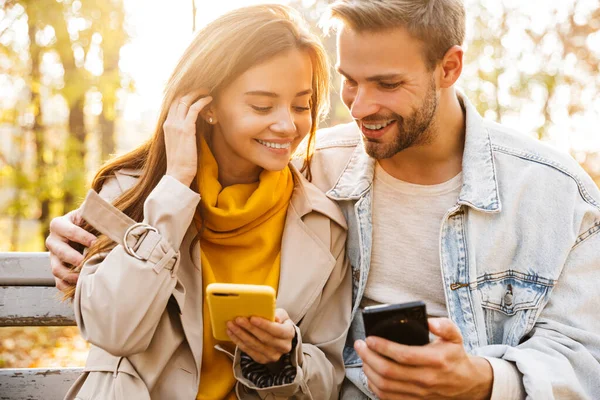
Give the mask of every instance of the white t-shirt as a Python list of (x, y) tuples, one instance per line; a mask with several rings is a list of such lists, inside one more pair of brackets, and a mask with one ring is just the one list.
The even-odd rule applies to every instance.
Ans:
[(439, 250), (440, 230), (443, 217), (457, 202), (462, 184), (462, 172), (445, 183), (433, 185), (421, 185), (404, 182), (391, 176), (377, 163), (375, 171), (373, 191), (373, 235), (371, 264), (366, 288), (362, 303), (362, 307), (384, 303), (390, 304), (421, 300), (426, 303), (428, 315), (436, 317), (447, 317), (446, 301), (443, 286)]

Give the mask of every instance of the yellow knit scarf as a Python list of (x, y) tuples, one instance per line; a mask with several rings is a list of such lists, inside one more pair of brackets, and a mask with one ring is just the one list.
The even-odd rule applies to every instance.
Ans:
[[(280, 265), (281, 243), (287, 210), (294, 186), (293, 177), (289, 167), (277, 172), (263, 171), (260, 175), (259, 182), (248, 184), (238, 184), (223, 188), (218, 180), (218, 165), (206, 142), (202, 138), (197, 177), (201, 197), (202, 215), (195, 215), (195, 222), (201, 234), (200, 241), (204, 299), (206, 286), (211, 283), (236, 283), (263, 284), (278, 288)], [(230, 351), (234, 350), (231, 343), (220, 343), (213, 338), (208, 307), (204, 300), (203, 308), (203, 325), (204, 337), (200, 387), (197, 399), (235, 399), (232, 363), (229, 356), (213, 348), (218, 344)]]

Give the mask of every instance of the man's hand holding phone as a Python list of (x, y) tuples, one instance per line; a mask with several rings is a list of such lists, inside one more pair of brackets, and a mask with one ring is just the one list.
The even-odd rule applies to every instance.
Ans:
[(282, 356), (288, 353), (292, 350), (292, 345), (295, 334), (295, 327), (287, 312), (283, 309), (275, 309), (275, 320), (273, 321), (258, 317), (239, 317), (234, 320), (227, 323), (227, 332), (232, 341), (245, 353), (249, 355), (253, 360), (261, 364), (267, 364), (279, 361)]
[(438, 337), (431, 343), (420, 346), (401, 344), (375, 336), (368, 336), (365, 341), (357, 340), (354, 345), (355, 349), (363, 362), (363, 370), (368, 380), (369, 388), (381, 399), (392, 399), (431, 398), (442, 399), (449, 398), (488, 399), (491, 395), (493, 380), (493, 371), (488, 361), (481, 357), (470, 356), (464, 349), (462, 336), (457, 326), (448, 318), (428, 318), (429, 331)]

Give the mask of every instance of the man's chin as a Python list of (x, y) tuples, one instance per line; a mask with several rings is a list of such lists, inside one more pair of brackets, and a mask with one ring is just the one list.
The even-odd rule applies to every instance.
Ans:
[(371, 157), (378, 160), (383, 159), (389, 158), (396, 154), (397, 152), (390, 148), (390, 145), (385, 143), (380, 143), (368, 140), (364, 138), (364, 144), (365, 152)]

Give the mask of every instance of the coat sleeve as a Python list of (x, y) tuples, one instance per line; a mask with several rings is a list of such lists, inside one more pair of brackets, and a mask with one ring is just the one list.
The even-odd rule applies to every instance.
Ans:
[[(350, 324), (352, 295), (350, 263), (345, 254), (345, 245), (346, 235), (344, 230), (344, 234), (334, 235), (331, 245), (331, 254), (336, 258), (336, 264), (323, 290), (318, 304), (311, 312), (311, 318), (305, 317), (296, 328), (297, 343), (291, 354), (290, 361), (295, 370), (295, 377), (292, 382), (261, 388), (243, 376), (240, 359), (242, 352), (237, 348), (234, 360), (234, 373), (240, 384), (238, 390), (242, 398), (280, 399), (337, 399), (345, 373), (343, 358), (343, 350)], [(343, 229), (332, 222), (332, 229)], [(306, 321), (308, 325), (302, 325)]]
[[(125, 240), (139, 258), (135, 257), (123, 247), (123, 240), (116, 240), (119, 244), (107, 253), (96, 255), (84, 264), (77, 284), (74, 302), (75, 319), (83, 337), (91, 343), (116, 356), (127, 356), (144, 351), (148, 347), (164, 311), (172, 295), (178, 300), (184, 297), (177, 295), (184, 290), (177, 280), (180, 247), (186, 232), (192, 221), (200, 196), (172, 177), (165, 175), (146, 199), (143, 208), (145, 226), (131, 232)], [(90, 193), (83, 206), (83, 217), (102, 233), (115, 238), (122, 234), (123, 227), (132, 221), (124, 214), (100, 198), (114, 199), (116, 179), (111, 179), (104, 185), (99, 197)], [(157, 232), (149, 231), (147, 227), (154, 228)]]

